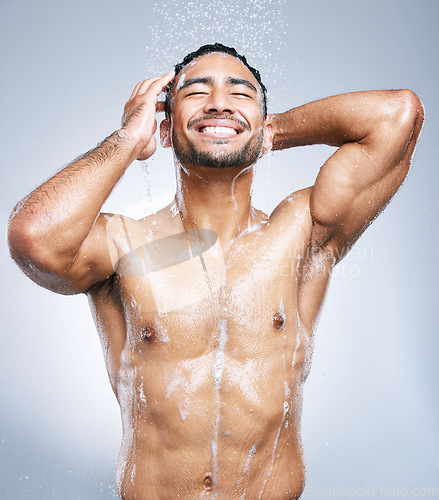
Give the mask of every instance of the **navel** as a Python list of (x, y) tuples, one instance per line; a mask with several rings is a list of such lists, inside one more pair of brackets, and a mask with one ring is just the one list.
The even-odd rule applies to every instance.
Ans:
[(212, 487), (212, 476), (210, 472), (204, 475), (203, 483), (205, 491), (211, 491)]
[(285, 318), (285, 313), (282, 314), (280, 311), (276, 312), (273, 318), (274, 327), (280, 330), (281, 330), (284, 328), (286, 317)]

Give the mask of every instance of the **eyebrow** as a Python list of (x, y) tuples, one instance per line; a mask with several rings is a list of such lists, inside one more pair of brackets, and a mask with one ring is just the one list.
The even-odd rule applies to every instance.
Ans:
[(249, 88), (255, 92), (257, 94), (257, 90), (255, 86), (249, 81), (248, 80), (234, 77), (227, 77), (226, 82), (231, 84), (234, 85), (243, 85)]
[[(183, 82), (179, 89), (179, 91), (191, 85), (198, 84), (204, 84), (208, 85), (213, 83), (214, 79), (211, 77), (195, 77), (187, 80)], [(226, 83), (233, 85), (243, 85), (247, 87), (253, 91), (257, 94), (257, 90), (255, 86), (248, 80), (234, 77), (226, 77)]]
[(213, 82), (213, 78), (211, 77), (194, 77), (196, 78), (191, 78), (187, 80), (185, 80), (179, 88), (179, 90), (181, 90), (191, 85), (198, 84), (212, 84)]

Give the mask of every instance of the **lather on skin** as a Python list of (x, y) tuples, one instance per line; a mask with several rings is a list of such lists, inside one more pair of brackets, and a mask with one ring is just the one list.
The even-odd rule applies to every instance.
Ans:
[[(172, 73), (138, 83), (126, 105), (121, 127), (95, 148), (50, 178), (17, 205), (10, 219), (8, 234), (11, 254), (23, 271), (37, 284), (62, 294), (86, 293), (100, 335), (110, 382), (121, 408), (123, 435), (117, 470), (117, 488), (122, 499), (222, 498), (227, 499), (298, 499), (306, 483), (300, 431), (303, 384), (310, 370), (314, 329), (333, 268), (391, 199), (406, 176), (423, 121), (423, 107), (417, 96), (409, 90), (366, 91), (328, 97), (278, 114), (267, 115), (265, 91), (258, 72), (231, 48), (216, 43), (189, 55)], [(149, 159), (156, 151), (156, 113), (167, 111), (159, 129), (162, 145), (173, 149), (177, 182), (175, 198), (170, 205), (137, 221), (121, 215), (101, 213), (102, 205), (134, 159)], [(278, 150), (312, 144), (329, 144), (338, 148), (322, 166), (313, 185), (290, 194), (268, 216), (251, 205), (251, 190), (257, 159), (270, 149)], [(167, 104), (157, 101), (163, 89), (168, 91)]]

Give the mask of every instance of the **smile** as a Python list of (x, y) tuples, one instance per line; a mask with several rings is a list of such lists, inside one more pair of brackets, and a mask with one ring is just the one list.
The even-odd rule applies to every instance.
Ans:
[(206, 133), (211, 134), (232, 135), (237, 135), (239, 131), (235, 129), (230, 127), (220, 126), (204, 126), (206, 127), (201, 127), (198, 131), (203, 134)]
[(192, 128), (197, 133), (201, 134), (204, 138), (219, 139), (232, 139), (240, 135), (245, 131), (250, 131), (249, 125), (243, 120), (223, 115), (214, 117), (208, 116), (201, 117), (190, 121), (188, 124), (188, 129)]

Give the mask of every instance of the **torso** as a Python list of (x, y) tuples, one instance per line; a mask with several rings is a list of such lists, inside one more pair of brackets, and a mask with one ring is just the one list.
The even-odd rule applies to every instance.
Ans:
[[(121, 407), (123, 435), (118, 467), (118, 488), (122, 499), (219, 498), (297, 499), (304, 487), (304, 465), (301, 446), (300, 429), (303, 384), (308, 374), (312, 353), (312, 328), (327, 285), (327, 278), (303, 279), (304, 267), (312, 277), (306, 257), (310, 238), (309, 192), (305, 190), (292, 199), (274, 216), (251, 229), (233, 242), (225, 255), (214, 233), (206, 231), (198, 234), (201, 246), (197, 249), (193, 239), (191, 252), (180, 222), (171, 207), (140, 221), (121, 219), (120, 234), (116, 236), (121, 256), (116, 274), (107, 282), (88, 293), (103, 346), (111, 383)], [(311, 305), (307, 296), (318, 297)]]

